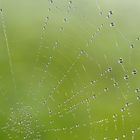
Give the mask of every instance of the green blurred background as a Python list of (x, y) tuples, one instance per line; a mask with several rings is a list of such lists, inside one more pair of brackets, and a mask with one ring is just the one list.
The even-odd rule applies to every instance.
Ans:
[[(140, 31), (139, 24), (140, 2), (137, 0), (107, 0), (105, 1), (99, 0), (13, 0), (1, 0), (0, 3), (0, 92), (0, 140), (6, 140), (10, 139), (15, 140), (103, 140), (140, 140), (140, 87), (139, 83), (140, 79), (140, 67), (139, 58), (140, 60), (139, 35)], [(123, 62), (119, 63), (121, 58)]]

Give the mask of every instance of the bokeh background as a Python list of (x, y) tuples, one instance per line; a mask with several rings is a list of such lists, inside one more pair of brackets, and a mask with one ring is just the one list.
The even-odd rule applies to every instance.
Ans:
[(140, 140), (140, 81), (140, 64), (139, 62), (140, 58), (139, 37), (140, 33), (139, 22), (140, 4), (139, 0), (107, 0), (105, 1), (99, 0), (24, 0), (1, 0), (0, 3), (0, 140), (6, 140), (10, 139), (15, 140), (102, 140)]

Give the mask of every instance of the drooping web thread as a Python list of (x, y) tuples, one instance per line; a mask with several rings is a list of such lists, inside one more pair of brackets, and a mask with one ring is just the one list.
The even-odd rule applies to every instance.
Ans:
[[(77, 46), (66, 46), (58, 39), (46, 45), (45, 41), (49, 41), (49, 29), (53, 11), (62, 11), (61, 7), (57, 6), (56, 1), (50, 0), (49, 5), (48, 14), (45, 18), (41, 32), (41, 35), (39, 45), (37, 49), (36, 57), (31, 77), (27, 91), (27, 97), (30, 98), (31, 104), (18, 102), (16, 108), (10, 108), (10, 113), (7, 122), (1, 129), (7, 135), (9, 139), (17, 139), (21, 137), (24, 139), (45, 139), (46, 136), (48, 139), (55, 140), (72, 139), (84, 139), (88, 140), (108, 139), (112, 139), (116, 140), (121, 139), (136, 139), (140, 129), (140, 124), (134, 122), (135, 118), (134, 108), (139, 106), (139, 102), (140, 98), (139, 94), (140, 90), (138, 86), (133, 86), (131, 82), (137, 80), (139, 73), (138, 68), (136, 64), (133, 65), (134, 50), (139, 51), (137, 45), (138, 45), (139, 37), (131, 41), (121, 31), (115, 22), (115, 14), (113, 10), (103, 11), (98, 1), (95, 0), (95, 4), (99, 14), (97, 17), (101, 20), (100, 24), (94, 26), (95, 28), (81, 46), (77, 43), (70, 43)], [(64, 35), (65, 31), (71, 23), (73, 11), (77, 10), (73, 1), (66, 1), (66, 11), (67, 15), (63, 18), (63, 24), (56, 29), (60, 35)], [(112, 44), (106, 49), (106, 46), (100, 46), (99, 39), (105, 41), (105, 45), (109, 44), (103, 39), (102, 34), (108, 32), (113, 34), (111, 37)], [(11, 69), (11, 73), (13, 76), (12, 67), (11, 56), (8, 57)], [(82, 25), (78, 28), (83, 28), (83, 35), (86, 29)], [(85, 16), (79, 18), (80, 21), (85, 20)], [(72, 56), (66, 56), (70, 53), (73, 53)], [(7, 38), (6, 32), (4, 31), (5, 38)], [(2, 23), (4, 29), (6, 23)], [(5, 44), (8, 48), (8, 43)], [(10, 55), (9, 50), (7, 55)], [(64, 51), (66, 50), (71, 51), (71, 52)], [(106, 50), (107, 50), (112, 53), (107, 52)], [(123, 52), (125, 50), (125, 55)]]
[(9, 65), (9, 70), (11, 74), (13, 86), (15, 91), (16, 91), (16, 84), (14, 74), (13, 68), (13, 64), (12, 60), (11, 51), (9, 45), (7, 34), (5, 22), (3, 11), (4, 10), (0, 9), (0, 12), (1, 16), (0, 14), (1, 19), (1, 23), (3, 34), (5, 40), (5, 44), (8, 56), (9, 63), (8, 61)]

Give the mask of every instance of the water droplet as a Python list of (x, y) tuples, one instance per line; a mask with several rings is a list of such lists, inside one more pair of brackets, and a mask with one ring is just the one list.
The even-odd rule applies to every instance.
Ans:
[(134, 134), (135, 132), (135, 130), (132, 130), (131, 133)]
[(97, 29), (98, 33), (101, 29), (99, 26)]
[(65, 29), (62, 27), (60, 27), (60, 31), (63, 31)]
[(117, 85), (118, 87), (118, 83), (116, 81), (113, 85), (116, 87)]
[(125, 105), (127, 108), (129, 105), (128, 101)]
[(49, 13), (51, 10), (51, 8), (48, 8)]
[(129, 76), (127, 75), (125, 75), (124, 78), (124, 80), (128, 80)]
[(135, 68), (132, 72), (133, 75), (136, 75), (137, 74), (137, 70)]
[(132, 44), (131, 43), (130, 48), (134, 48), (134, 45)]
[(107, 92), (108, 90), (108, 88), (106, 88), (105, 87), (104, 92)]
[(127, 135), (123, 134), (123, 138), (127, 137), (125, 136)]
[(96, 95), (93, 95), (92, 98), (95, 99), (96, 99)]
[(121, 112), (124, 112), (125, 110), (125, 108), (121, 108)]
[(136, 90), (135, 88), (135, 93), (136, 93), (140, 92), (140, 89), (138, 87)]
[(118, 63), (121, 64), (123, 63), (123, 59), (121, 58), (119, 58)]
[(110, 9), (109, 14), (110, 15), (114, 14), (113, 13)]
[(115, 25), (114, 21), (113, 23), (112, 21), (110, 24), (111, 27), (114, 27)]
[(113, 118), (116, 119), (117, 118), (117, 114), (113, 114)]
[(106, 18), (110, 18), (110, 14), (109, 16), (108, 14)]
[(112, 68), (110, 66), (107, 71), (110, 72), (112, 71)]
[(82, 50), (80, 52), (81, 55), (85, 54), (85, 52), (86, 51)]
[(52, 114), (52, 111), (50, 109), (49, 114)]
[(80, 127), (79, 126), (79, 124), (76, 124), (76, 128)]
[(64, 22), (67, 22), (67, 18), (64, 18)]
[(137, 100), (140, 100), (140, 96), (137, 96)]
[(69, 3), (70, 4), (72, 4), (72, 1), (70, 0)]
[(97, 82), (94, 80), (93, 80), (89, 83), (94, 84)]
[(99, 15), (102, 16), (103, 14), (102, 10), (101, 12), (100, 10)]
[(53, 0), (50, 0), (51, 5), (53, 2)]

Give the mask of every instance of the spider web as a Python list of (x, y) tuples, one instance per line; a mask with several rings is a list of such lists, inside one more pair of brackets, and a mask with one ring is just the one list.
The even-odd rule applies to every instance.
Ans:
[[(132, 140), (139, 139), (140, 130), (139, 117), (139, 102), (140, 98), (139, 79), (139, 37), (136, 33), (140, 32), (136, 29), (130, 29), (134, 26), (124, 22), (124, 17), (117, 11), (122, 10), (119, 2), (103, 2), (96, 0), (81, 1), (61, 0), (63, 1), (53, 0), (49, 0), (41, 3), (45, 5), (45, 12), (40, 13), (31, 19), (30, 31), (27, 23), (25, 34), (26, 34), (23, 40), (20, 32), (15, 33), (15, 38), (10, 34), (14, 34), (14, 32), (8, 23), (8, 16), (11, 16), (3, 5), (7, 5), (4, 2), (0, 11), (1, 22), (0, 31), (0, 42), (1, 46), (0, 51), (1, 64), (0, 77), (0, 93), (1, 97), (0, 122), (0, 135), (1, 139), (23, 139), (44, 140), (48, 139), (53, 140), (71, 140), (78, 139), (87, 140), (112, 139), (117, 140), (121, 139)], [(28, 6), (34, 5), (36, 8), (37, 3), (32, 1)], [(32, 26), (34, 20), (37, 22), (34, 28)], [(41, 15), (39, 23), (35, 20)], [(36, 27), (38, 31), (31, 31)], [(12, 27), (22, 29), (23, 24), (21, 27)], [(128, 21), (133, 17), (126, 18)], [(28, 5), (24, 3), (23, 7)], [(38, 33), (41, 27), (40, 35)], [(35, 37), (32, 39), (33, 33)], [(127, 6), (129, 7), (129, 2)]]

